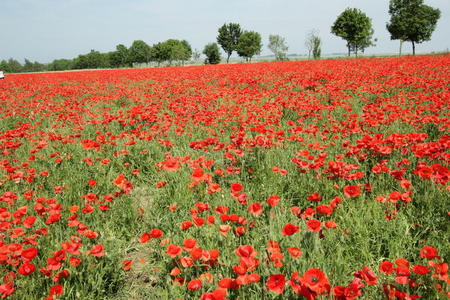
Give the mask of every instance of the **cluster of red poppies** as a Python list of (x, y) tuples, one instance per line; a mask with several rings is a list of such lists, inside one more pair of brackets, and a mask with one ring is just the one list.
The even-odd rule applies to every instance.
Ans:
[[(108, 272), (126, 275), (134, 271), (137, 261), (125, 251), (124, 245), (150, 247), (157, 252), (151, 259), (161, 274), (157, 285), (169, 290), (175, 285), (184, 297), (207, 300), (254, 296), (253, 291), (314, 299), (322, 295), (342, 299), (353, 299), (365, 295), (385, 295), (389, 299), (414, 299), (422, 295), (449, 295), (447, 233), (450, 185), (450, 122), (449, 55), (416, 57), (269, 63), (256, 64), (10, 75), (0, 85), (0, 296), (57, 298), (67, 292), (92, 293), (94, 288), (83, 290), (83, 276), (94, 273), (101, 260), (110, 259)], [(320, 266), (303, 261), (311, 257), (323, 241), (329, 239), (339, 247), (346, 247), (352, 233), (341, 225), (351, 212), (346, 209), (356, 202), (367, 208), (369, 202), (381, 208), (381, 223), (390, 226), (399, 216), (417, 230), (417, 240), (408, 245), (408, 257), (384, 250), (377, 253), (376, 261), (358, 261), (357, 272), (336, 276), (324, 261)], [(96, 296), (107, 290), (109, 275), (95, 277)], [(147, 209), (143, 203), (150, 197), (154, 207)], [(115, 288), (119, 289), (127, 281), (120, 277)], [(117, 234), (117, 250), (113, 244), (112, 231)], [(427, 240), (432, 230), (439, 232)]]

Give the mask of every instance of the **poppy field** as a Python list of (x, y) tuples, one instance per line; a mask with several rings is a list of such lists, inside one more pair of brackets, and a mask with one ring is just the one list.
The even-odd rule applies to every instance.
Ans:
[(450, 249), (450, 55), (396, 58), (375, 58), (139, 69), (106, 70), (32, 74), (9, 74), (0, 84), (0, 296), (7, 299), (203, 299), (447, 299), (450, 294), (448, 271)]

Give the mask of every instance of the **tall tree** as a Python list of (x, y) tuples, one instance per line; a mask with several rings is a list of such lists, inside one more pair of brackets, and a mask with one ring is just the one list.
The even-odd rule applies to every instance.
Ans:
[(288, 59), (286, 53), (288, 49), (288, 47), (285, 42), (285, 39), (279, 35), (269, 35), (269, 43), (268, 48), (274, 53), (276, 60), (280, 61)]
[(145, 43), (144, 41), (140, 40), (135, 40), (132, 44), (129, 49), (128, 62), (132, 64), (133, 63), (145, 63), (149, 62), (150, 58), (150, 46)]
[(159, 65), (163, 62), (167, 61), (169, 65), (172, 65), (172, 62), (175, 61), (181, 62), (183, 65), (185, 61), (189, 60), (192, 55), (192, 49), (189, 43), (185, 40), (180, 41), (175, 39), (170, 39), (163, 42), (161, 42), (153, 46), (151, 52), (151, 60), (156, 61)]
[(221, 27), (218, 30), (217, 42), (220, 45), (227, 55), (227, 64), (229, 61), (229, 59), (233, 51), (237, 51), (239, 37), (241, 36), (242, 32), (239, 24), (235, 23), (228, 23), (230, 24), (225, 24)]
[(305, 47), (307, 48), (308, 52), (308, 60), (311, 56), (311, 54), (314, 48), (314, 41), (318, 36), (318, 31), (314, 29), (312, 29), (307, 35), (305, 41)]
[(49, 70), (56, 71), (69, 70), (73, 68), (74, 61), (70, 59), (56, 59), (51, 63), (49, 65)]
[(251, 61), (252, 57), (255, 55), (260, 53), (261, 51), (262, 46), (261, 37), (259, 33), (252, 31), (244, 31), (239, 38), (238, 41), (237, 51), (239, 56), (244, 57), (248, 62)]
[(331, 28), (331, 33), (336, 35), (347, 41), (348, 55), (349, 57), (352, 50), (354, 52), (357, 57), (358, 50), (363, 50), (369, 46), (373, 45), (372, 40), (373, 31), (372, 26), (371, 19), (364, 13), (358, 9), (354, 8), (348, 8), (340, 14), (336, 20)]
[(313, 50), (312, 48), (313, 58), (315, 59), (319, 59), (321, 56), (321, 40), (319, 36), (318, 35), (314, 35), (312, 40)]
[(206, 57), (205, 62), (205, 64), (219, 64), (221, 59), (218, 45), (215, 43), (209, 43), (211, 44), (207, 44), (204, 48), (203, 53)]
[(2, 61), (2, 63), (1, 64), (3, 69), (2, 70), (7, 72), (10, 73), (17, 73), (22, 72), (22, 68), (23, 68), (19, 61), (18, 61), (15, 59), (11, 58), (7, 60), (9, 61)]
[(390, 0), (389, 7), (389, 13), (391, 16), (390, 22), (386, 26), (391, 36), (391, 40), (409, 41), (412, 43), (413, 55), (415, 55), (415, 44), (430, 40), (432, 34), (435, 29), (437, 22), (440, 17), (440, 10), (423, 4), (423, 0)]
[(195, 49), (192, 54), (192, 60), (194, 63), (198, 61), (199, 61), (201, 54), (199, 50), (197, 49)]
[(109, 53), (109, 60), (112, 67), (119, 67), (127, 65), (127, 64), (131, 66), (128, 61), (128, 57), (129, 53), (127, 47), (122, 44), (120, 44), (116, 46), (116, 51)]

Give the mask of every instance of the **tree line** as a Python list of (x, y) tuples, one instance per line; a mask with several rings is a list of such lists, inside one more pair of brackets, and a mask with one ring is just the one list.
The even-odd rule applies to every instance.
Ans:
[[(76, 69), (114, 68), (125, 67), (132, 67), (139, 64), (169, 65), (183, 65), (190, 60), (198, 61), (201, 55), (198, 50), (193, 50), (190, 44), (185, 40), (169, 39), (151, 46), (141, 40), (135, 40), (128, 49), (124, 44), (117, 45), (114, 51), (103, 53), (93, 50), (88, 53), (79, 55), (72, 59), (57, 59), (48, 64), (33, 62), (26, 59), (23, 65), (15, 59), (4, 60), (0, 61), (0, 70), (11, 73), (24, 72), (57, 71)], [(388, 11), (391, 17), (386, 26), (392, 40), (400, 40), (400, 56), (403, 42), (411, 42), (414, 56), (417, 44), (430, 40), (440, 15), (440, 10), (424, 4), (422, 0), (390, 0)], [(238, 23), (228, 23), (218, 28), (218, 34), (215, 42), (210, 43), (205, 46), (202, 52), (206, 57), (204, 64), (217, 64), (222, 61), (219, 45), (226, 55), (227, 64), (234, 51), (249, 63), (254, 56), (260, 54), (263, 46), (261, 36), (257, 31), (243, 30)], [(345, 40), (348, 56), (354, 53), (356, 57), (360, 51), (364, 53), (365, 49), (375, 45), (377, 39), (373, 38), (372, 20), (363, 12), (356, 8), (346, 8), (337, 18), (331, 27), (331, 33)], [(278, 61), (287, 60), (288, 47), (284, 38), (279, 35), (269, 35), (268, 47)], [(308, 58), (320, 58), (322, 42), (317, 31), (313, 30), (308, 33), (305, 42), (305, 46), (308, 51)]]

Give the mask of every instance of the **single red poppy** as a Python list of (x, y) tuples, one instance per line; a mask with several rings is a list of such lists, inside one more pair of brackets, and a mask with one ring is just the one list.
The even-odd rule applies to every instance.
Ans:
[(274, 293), (281, 294), (284, 292), (285, 282), (285, 275), (281, 274), (274, 274), (276, 275), (271, 275), (269, 279), (266, 283), (266, 287), (270, 290), (274, 292)]
[(299, 226), (294, 225), (289, 223), (284, 226), (282, 230), (282, 235), (285, 236), (289, 236), (294, 234), (299, 231)]

